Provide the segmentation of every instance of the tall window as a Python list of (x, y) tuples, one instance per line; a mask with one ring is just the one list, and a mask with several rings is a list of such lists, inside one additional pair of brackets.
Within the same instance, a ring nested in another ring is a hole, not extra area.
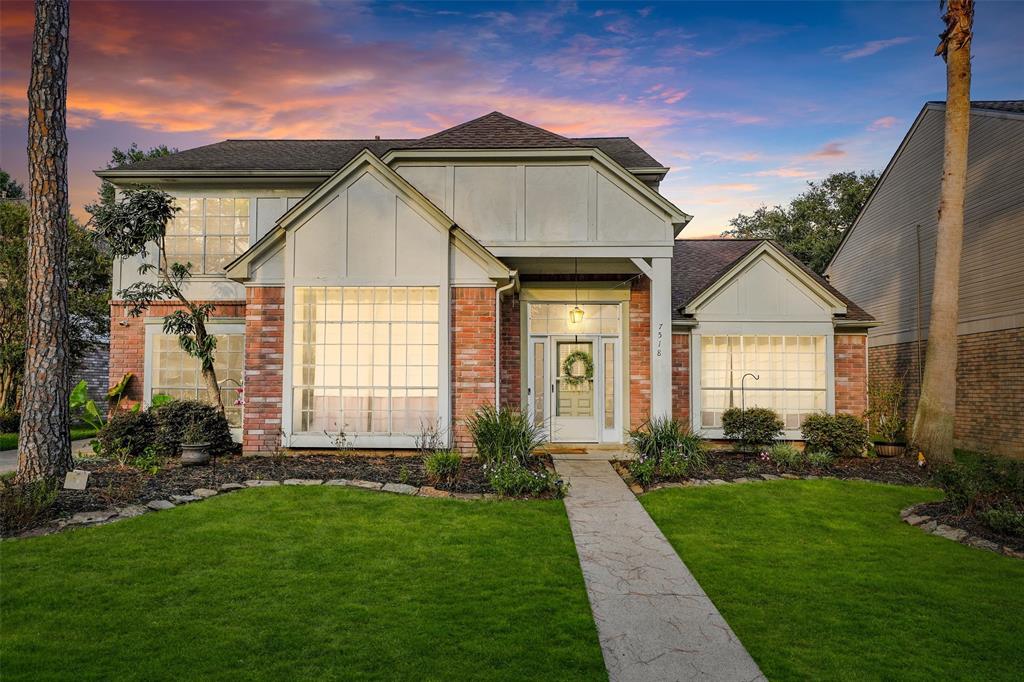
[[(703, 336), (701, 342), (701, 426), (709, 428), (721, 428), (721, 414), (728, 408), (742, 406), (745, 393), (745, 406), (771, 408), (781, 416), (787, 429), (798, 429), (805, 415), (826, 410), (826, 340), (824, 336)], [(757, 375), (757, 379), (749, 375), (743, 382), (745, 374)]]
[[(206, 400), (207, 392), (201, 373), (198, 360), (183, 351), (176, 336), (159, 334), (153, 337), (153, 347), (150, 396), (161, 394), (179, 399)], [(215, 334), (217, 342), (214, 367), (221, 387), (221, 395), (228, 421), (232, 427), (242, 427), (242, 408), (234, 404), (238, 398), (237, 389), (242, 385), (244, 361), (244, 333)]]
[(293, 333), (293, 427), (296, 432), (317, 433), (343, 431), (356, 434), (418, 434), (424, 424), (433, 424), (438, 418), (438, 380), (439, 290), (435, 287), (299, 287), (295, 289)]
[(166, 248), (169, 259), (181, 263), (191, 263), (193, 274), (222, 274), (225, 266), (249, 248), (250, 200), (246, 198), (179, 198), (175, 201), (180, 210), (169, 225), (166, 234)]

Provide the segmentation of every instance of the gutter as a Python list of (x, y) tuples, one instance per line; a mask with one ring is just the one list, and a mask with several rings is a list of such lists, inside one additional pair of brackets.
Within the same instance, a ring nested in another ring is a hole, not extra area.
[(497, 410), (500, 406), (500, 400), (501, 380), (500, 376), (501, 366), (500, 354), (501, 312), (501, 300), (502, 294), (508, 291), (516, 286), (518, 282), (518, 271), (509, 271), (510, 281), (505, 285), (496, 289), (495, 310), (495, 400), (494, 405)]

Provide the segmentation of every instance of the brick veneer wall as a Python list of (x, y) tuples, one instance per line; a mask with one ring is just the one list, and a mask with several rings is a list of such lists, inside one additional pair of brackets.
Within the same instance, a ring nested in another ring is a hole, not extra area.
[(451, 292), (451, 379), (453, 435), (455, 447), (464, 450), (472, 450), (472, 443), (463, 421), (482, 405), (495, 403), (495, 289), (483, 287), (452, 287)]
[[(141, 401), (144, 386), (145, 366), (145, 319), (164, 316), (180, 308), (179, 304), (169, 303), (155, 303), (140, 318), (130, 318), (127, 314), (127, 307), (119, 301), (111, 301), (110, 349), (109, 366), (109, 385), (115, 385), (125, 373), (132, 372), (134, 377), (129, 384), (121, 404), (125, 407)], [(196, 301), (195, 303), (209, 302), (216, 306), (211, 316), (216, 317), (245, 317), (245, 303), (241, 301)]]
[(86, 350), (72, 376), (71, 387), (76, 386), (81, 380), (85, 380), (89, 390), (89, 394), (93, 399), (98, 399), (105, 395), (109, 389), (109, 375), (110, 345), (107, 340), (97, 342)]
[(632, 429), (641, 425), (650, 417), (652, 385), (651, 387), (650, 336), (650, 282), (645, 276), (634, 280), (630, 293), (629, 312), (629, 378), (630, 382), (628, 423)]
[[(1024, 459), (1024, 327), (959, 336), (956, 382), (957, 412), (955, 426), (955, 441), (961, 448)], [(920, 390), (918, 356), (916, 341), (869, 348), (869, 371), (872, 378), (900, 378), (904, 383), (906, 401), (904, 412), (908, 421), (913, 419)], [(922, 343), (920, 351), (922, 362), (926, 351), (926, 344)]]
[(247, 287), (245, 313), (245, 356), (244, 360), (245, 396), (243, 427), (243, 453), (250, 454), (272, 451), (279, 447), (281, 442), (284, 347), (284, 287)]
[(674, 418), (688, 425), (690, 420), (690, 333), (672, 333), (672, 413)]
[(501, 358), (501, 378), (500, 391), (502, 405), (521, 407), (521, 366), (522, 362), (521, 333), (521, 304), (518, 294), (506, 294), (501, 301), (501, 337), (500, 342)]
[(868, 365), (867, 338), (866, 334), (836, 334), (834, 338), (835, 342), (834, 365), (835, 385), (835, 412), (861, 416), (868, 407), (867, 394), (867, 379)]

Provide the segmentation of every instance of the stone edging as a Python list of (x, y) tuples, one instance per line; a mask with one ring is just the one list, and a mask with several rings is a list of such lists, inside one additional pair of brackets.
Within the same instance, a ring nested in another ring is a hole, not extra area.
[(351, 487), (403, 495), (468, 500), (498, 499), (498, 495), (491, 493), (454, 493), (427, 486), (418, 487), (400, 483), (384, 483), (355, 479), (302, 479), (293, 478), (282, 480), (247, 480), (242, 483), (223, 483), (216, 489), (198, 488), (185, 495), (171, 495), (169, 499), (152, 500), (144, 505), (134, 504), (120, 507), (78, 513), (13, 537), (30, 537), (50, 534), (71, 527), (93, 526), (104, 525), (128, 518), (133, 518), (150, 512), (167, 510), (222, 494), (244, 489), (280, 486), (317, 486), (322, 485)]
[[(729, 480), (721, 479), (710, 479), (690, 478), (679, 481), (664, 482), (655, 484), (645, 490), (630, 477), (626, 479), (631, 490), (638, 495), (661, 489), (705, 486), (712, 485), (727, 485), (782, 480), (809, 480), (830, 479), (835, 477), (812, 475), (800, 475), (788, 473), (778, 474), (761, 474)], [(867, 479), (851, 478), (834, 480), (856, 480), (864, 482), (874, 482)]]
[(905, 523), (917, 527), (927, 533), (976, 548), (1019, 559), (1024, 559), (1024, 552), (1018, 551), (1008, 546), (1003, 546), (979, 536), (973, 535), (964, 530), (936, 522), (935, 517), (918, 513), (919, 505), (914, 505), (900, 511), (900, 517)]

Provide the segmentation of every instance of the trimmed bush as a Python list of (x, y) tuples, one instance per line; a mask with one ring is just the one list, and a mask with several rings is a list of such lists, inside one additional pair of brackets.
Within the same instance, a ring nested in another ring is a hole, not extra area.
[(776, 412), (767, 408), (756, 407), (744, 409), (733, 407), (725, 411), (722, 416), (722, 425), (725, 438), (738, 439), (742, 448), (747, 449), (755, 449), (760, 446), (771, 446), (784, 432), (784, 423)]
[(1024, 512), (1024, 461), (985, 457), (975, 460), (941, 467), (936, 470), (935, 475), (936, 480), (945, 493), (946, 498), (959, 513), (972, 514), (996, 508), (1012, 507)]
[(836, 456), (861, 456), (870, 444), (867, 430), (863, 421), (855, 416), (847, 414), (838, 414), (816, 413), (805, 418), (801, 426), (804, 439), (810, 451), (829, 453)]
[(193, 424), (201, 429), (210, 445), (210, 455), (217, 456), (229, 454), (237, 450), (237, 445), (232, 439), (227, 419), (214, 407), (202, 402), (191, 400), (174, 400), (149, 410), (156, 423), (156, 432), (155, 445), (158, 453), (165, 456), (180, 456), (182, 440), (186, 432)]
[(436, 481), (451, 482), (457, 478), (461, 462), (461, 455), (456, 450), (437, 450), (423, 457), (426, 471), (430, 479)]
[(97, 438), (103, 455), (114, 457), (121, 461), (144, 454), (148, 448), (152, 448), (156, 441), (156, 424), (151, 414), (138, 410), (121, 410), (113, 413), (97, 434)]
[(513, 458), (523, 465), (532, 451), (546, 442), (544, 430), (518, 409), (506, 406), (497, 409), (490, 405), (478, 409), (465, 422), (476, 448), (478, 456), (485, 462), (502, 462)]

